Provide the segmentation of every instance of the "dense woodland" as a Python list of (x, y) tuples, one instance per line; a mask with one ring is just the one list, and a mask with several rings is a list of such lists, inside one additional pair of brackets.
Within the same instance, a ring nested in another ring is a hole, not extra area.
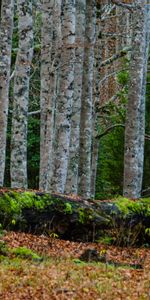
[(120, 1), (72, 0), (59, 1), (5, 0), (0, 2), (1, 7), (0, 22), (0, 187), (6, 186), (25, 189), (29, 188), (58, 193), (78, 195), (88, 198), (95, 198), (100, 199), (107, 198), (115, 194), (121, 194), (130, 198), (139, 198), (142, 194), (148, 194), (150, 185), (150, 160), (149, 156), (150, 146), (150, 129), (149, 48), (149, 24), (150, 20), (149, 1), (137, 0)]
[(150, 132), (150, 60), (149, 56), (150, 20), (150, 0), (0, 0), (0, 279), (0, 300), (46, 299), (63, 300), (83, 299), (92, 300), (104, 299), (111, 300), (121, 299), (138, 300), (150, 299)]

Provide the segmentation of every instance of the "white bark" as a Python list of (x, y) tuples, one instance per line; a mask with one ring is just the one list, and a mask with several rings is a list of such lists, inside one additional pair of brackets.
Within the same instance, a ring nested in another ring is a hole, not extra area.
[(83, 71), (84, 51), (84, 45), (85, 23), (85, 16), (86, 4), (86, 0), (77, 0), (76, 3), (76, 49), (75, 53), (76, 59), (75, 57), (74, 82), (74, 91), (73, 104), (71, 122), (71, 134), (70, 138), (69, 159), (68, 170), (66, 184), (65, 192), (69, 193), (78, 194), (78, 172), (79, 156), (79, 152), (80, 138), (79, 140), (80, 132), (80, 120), (81, 106), (82, 84)]
[(67, 174), (68, 163), (69, 155), (70, 133), (71, 127), (71, 116), (72, 112), (73, 92), (74, 74), (75, 52), (75, 0), (63, 0), (63, 7), (62, 36), (62, 49), (60, 65), (59, 72), (59, 82), (57, 103), (56, 110), (55, 128), (54, 143), (54, 158), (52, 184), (52, 190), (59, 192), (64, 193)]
[(91, 157), (92, 135), (92, 122), (93, 100), (93, 78), (94, 56), (95, 35), (96, 19), (96, 1), (94, 0), (87, 1), (86, 16), (85, 40), (84, 66), (83, 77), (82, 97), (81, 110), (81, 115), (80, 138), (80, 152), (79, 175), (79, 194), (87, 198), (89, 198), (91, 194)]
[(5, 165), (6, 144), (7, 122), (8, 109), (9, 95), (10, 69), (11, 63), (11, 57), (12, 39), (13, 25), (14, 5), (14, 1), (12, 0), (3, 0), (1, 4), (1, 9), (0, 32), (0, 186), (3, 186), (4, 177)]
[(59, 61), (61, 42), (61, 18), (60, 20), (61, 12), (61, 1), (59, 0), (47, 1), (43, 0), (42, 5), (42, 28), (41, 37), (42, 41), (41, 62), (41, 94), (40, 98), (41, 106), (41, 121), (40, 144), (40, 189), (47, 190), (50, 188), (52, 172), (52, 168), (53, 148), (54, 120), (54, 116), (56, 103), (56, 96), (57, 72)]
[(15, 67), (14, 86), (14, 101), (13, 106), (12, 125), (11, 148), (11, 186), (19, 188), (27, 188), (27, 122), (28, 108), (29, 86), (29, 82), (30, 70), (33, 52), (33, 40), (32, 7), (32, 0), (18, 0), (18, 11), (19, 19), (18, 23), (19, 37), (19, 47), (17, 55)]
[(143, 172), (143, 159), (144, 147), (145, 117), (145, 92), (143, 93), (145, 89), (145, 82), (147, 58), (146, 52), (147, 44), (146, 40), (147, 18), (147, 10), (145, 4), (142, 0), (138, 0), (136, 3), (136, 8), (133, 13), (133, 29), (132, 46), (132, 50), (130, 70), (130, 79), (129, 88), (128, 103), (126, 120), (125, 139), (124, 167), (124, 196), (131, 198), (136, 198), (140, 197), (141, 193)]

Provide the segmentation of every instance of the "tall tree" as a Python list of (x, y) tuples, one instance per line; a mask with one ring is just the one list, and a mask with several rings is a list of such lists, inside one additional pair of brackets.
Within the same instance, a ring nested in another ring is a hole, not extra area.
[(18, 22), (19, 38), (19, 46), (16, 61), (15, 67), (14, 84), (14, 97), (13, 108), (12, 123), (11, 146), (11, 186), (21, 188), (19, 187), (26, 188), (27, 186), (27, 131), (28, 109), (29, 85), (30, 71), (33, 52), (33, 33), (32, 10), (32, 0), (18, 0), (18, 14), (19, 18)]
[(85, 18), (86, 4), (86, 0), (77, 0), (76, 3), (76, 41), (75, 39), (76, 46), (75, 55), (74, 80), (74, 90), (71, 121), (71, 132), (70, 141), (69, 156), (69, 160), (67, 176), (65, 192), (67, 193), (71, 193), (78, 194), (78, 177), (79, 157), (80, 135), (80, 121), (81, 107), (82, 85), (83, 72), (84, 50), (84, 46), (85, 24)]
[(59, 71), (59, 78), (58, 95), (56, 109), (55, 127), (54, 142), (54, 150), (53, 171), (52, 190), (55, 190), (59, 192), (64, 193), (67, 174), (68, 163), (69, 157), (70, 133), (71, 129), (71, 120), (73, 97), (74, 69), (75, 55), (75, 0), (63, 0), (62, 23), (62, 50)]
[(137, 0), (133, 14), (133, 26), (132, 47), (131, 62), (129, 75), (130, 75), (128, 102), (126, 119), (125, 138), (124, 168), (124, 196), (137, 199), (136, 198), (140, 197), (141, 193), (143, 173), (144, 140), (145, 124), (145, 89), (146, 77), (147, 55), (147, 48), (148, 46), (147, 41), (148, 19), (148, 12), (146, 4), (143, 0)]
[(95, 39), (96, 17), (96, 1), (94, 0), (87, 1), (86, 14), (85, 40), (84, 60), (83, 71), (83, 79), (81, 107), (81, 114), (80, 137), (80, 151), (79, 174), (79, 194), (87, 198), (91, 196), (91, 157), (92, 135), (92, 124), (93, 102), (93, 85), (94, 53)]
[(8, 110), (9, 94), (10, 71), (11, 61), (12, 36), (13, 28), (14, 5), (14, 1), (12, 0), (3, 0), (1, 3), (1, 9), (0, 32), (0, 186), (3, 186), (4, 177), (5, 163), (6, 143), (7, 121)]
[(50, 189), (52, 173), (53, 149), (54, 122), (55, 110), (56, 105), (58, 73), (58, 67), (60, 58), (61, 36), (61, 0), (47, 1), (43, 0), (42, 5), (42, 23), (41, 40), (42, 44), (41, 57), (41, 95), (40, 99), (41, 113), (41, 120), (40, 147), (40, 189), (46, 190)]

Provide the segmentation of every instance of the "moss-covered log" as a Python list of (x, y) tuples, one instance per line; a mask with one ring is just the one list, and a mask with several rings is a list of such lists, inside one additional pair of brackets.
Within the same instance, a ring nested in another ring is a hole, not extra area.
[(137, 201), (133, 201), (123, 198), (119, 198), (112, 201), (95, 201), (80, 199), (73, 199), (72, 197), (55, 194), (47, 194), (40, 192), (19, 192), (11, 190), (0, 194), (0, 222), (2, 227), (6, 229), (20, 230), (37, 233), (52, 235), (56, 234), (65, 239), (87, 241), (103, 240), (112, 241), (118, 244), (131, 245), (138, 243), (143, 243), (150, 244), (150, 199), (141, 199)]

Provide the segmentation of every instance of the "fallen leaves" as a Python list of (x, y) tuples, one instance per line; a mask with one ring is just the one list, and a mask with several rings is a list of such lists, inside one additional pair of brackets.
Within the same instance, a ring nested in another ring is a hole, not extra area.
[[(112, 300), (120, 299), (139, 300), (137, 299), (146, 300), (150, 299), (150, 249), (139, 248), (124, 248), (92, 243), (80, 243), (67, 241), (56, 239), (42, 235), (38, 236), (30, 234), (11, 232), (7, 232), (2, 239), (7, 243), (8, 247), (12, 248), (17, 247), (26, 247), (34, 251), (40, 255), (48, 257), (44, 262), (37, 263), (19, 258), (5, 259), (0, 264), (0, 299), (3, 300), (54, 300), (61, 299), (74, 300), (78, 299), (95, 300), (104, 300)], [(113, 266), (106, 267), (106, 263), (77, 263), (81, 254), (88, 248), (96, 249), (100, 253), (105, 250), (109, 259), (118, 262), (126, 264), (142, 263), (144, 268), (141, 270), (136, 270), (126, 266), (117, 268)]]

